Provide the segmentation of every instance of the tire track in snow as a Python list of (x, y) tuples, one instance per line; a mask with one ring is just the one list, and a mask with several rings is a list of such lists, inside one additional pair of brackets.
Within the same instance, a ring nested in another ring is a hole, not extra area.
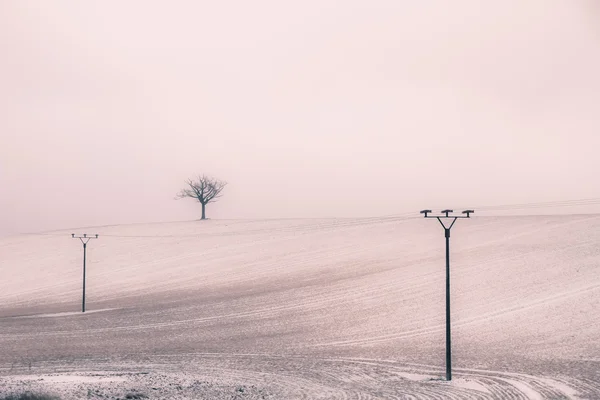
[[(203, 353), (199, 352), (152, 355), (135, 354), (138, 359), (144, 359), (143, 370), (172, 370), (174, 365), (203, 377), (217, 378), (225, 382), (252, 384), (260, 387), (267, 384), (284, 398), (363, 399), (448, 399), (452, 400), (475, 399), (567, 399), (582, 395), (597, 399), (600, 394), (600, 385), (594, 385), (571, 378), (568, 385), (561, 379), (482, 369), (455, 368), (455, 381), (447, 382), (438, 378), (442, 373), (441, 368), (429, 365), (377, 359), (336, 357), (322, 358), (309, 356), (253, 354)], [(138, 364), (124, 361), (118, 362), (89, 359), (71, 360), (69, 370), (84, 371), (90, 364), (95, 369), (101, 368), (116, 371), (130, 371), (139, 368)], [(65, 370), (60, 362), (47, 362), (47, 369), (57, 368)]]
[[(452, 326), (457, 328), (480, 322), (500, 316), (519, 312), (576, 296), (600, 289), (600, 283), (571, 291), (565, 292), (530, 302), (524, 305), (510, 307), (454, 322)], [(445, 330), (445, 324), (441, 324), (435, 326), (407, 331), (393, 334), (377, 336), (363, 339), (343, 340), (326, 342), (310, 345), (314, 347), (329, 346), (362, 345), (370, 345), (394, 340), (407, 338), (435, 333)]]
[[(302, 361), (310, 362), (310, 368), (305, 369), (319, 375), (321, 380), (327, 382), (332, 380), (352, 383), (359, 387), (366, 386), (364, 382), (371, 382), (376, 388), (392, 377), (400, 378), (403, 383), (410, 381), (422, 386), (417, 390), (411, 387), (411, 391), (406, 393), (414, 395), (418, 398), (463, 399), (547, 399), (570, 399), (584, 392), (591, 395), (600, 396), (600, 384), (593, 386), (570, 377), (568, 385), (561, 379), (534, 376), (526, 374), (479, 369), (455, 368), (455, 380), (451, 382), (439, 380), (436, 371), (443, 372), (436, 366), (375, 359), (337, 357), (333, 358), (322, 358), (307, 356), (282, 356), (262, 354), (193, 353), (189, 356), (218, 359), (233, 358), (237, 362), (243, 360), (252, 364), (254, 360), (275, 360), (274, 365), (284, 370), (303, 371)], [(456, 386), (456, 381), (462, 379), (469, 380), (481, 386), (483, 390), (460, 387), (460, 382)], [(332, 363), (345, 369), (341, 371), (327, 369), (327, 363)], [(158, 357), (180, 357), (174, 354), (157, 356)], [(300, 368), (290, 368), (299, 361)], [(415, 373), (418, 378), (411, 378)], [(324, 369), (327, 373), (319, 373)]]

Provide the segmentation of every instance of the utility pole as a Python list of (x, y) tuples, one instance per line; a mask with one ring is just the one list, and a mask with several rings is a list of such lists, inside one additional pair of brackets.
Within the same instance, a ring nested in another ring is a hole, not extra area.
[[(444, 215), (437, 216), (435, 215), (428, 215), (433, 212), (430, 210), (423, 210), (419, 212), (424, 215), (425, 218), (436, 218), (440, 223), (444, 229), (446, 242), (446, 378), (449, 382), (452, 378), (451, 340), (451, 325), (450, 302), (450, 235), (450, 231), (457, 219), (462, 218), (470, 218), (470, 214), (475, 212), (472, 210), (468, 210), (462, 211), (463, 216), (451, 216), (448, 214), (453, 213), (453, 210), (446, 209), (440, 212)], [(453, 219), (450, 225), (446, 226), (442, 221), (442, 219)]]
[(85, 301), (86, 279), (86, 254), (87, 244), (89, 240), (98, 238), (98, 233), (93, 236), (87, 236), (87, 234), (83, 234), (83, 236), (77, 236), (74, 234), (72, 234), (72, 238), (79, 238), (83, 245), (83, 285), (82, 308), (82, 312), (85, 312)]

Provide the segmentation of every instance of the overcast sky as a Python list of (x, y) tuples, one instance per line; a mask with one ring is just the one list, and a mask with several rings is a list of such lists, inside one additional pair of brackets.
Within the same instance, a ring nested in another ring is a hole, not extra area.
[(229, 182), (221, 201), (207, 208), (209, 218), (352, 217), (385, 215), (439, 206), (503, 204), (600, 197), (600, 71), (600, 8), (595, 0), (427, 1), (280, 0), (228, 1), (44, 1), (4, 0), (0, 8), (0, 234), (105, 224), (197, 219), (201, 208), (191, 200), (173, 200), (186, 178), (198, 173), (210, 174)]

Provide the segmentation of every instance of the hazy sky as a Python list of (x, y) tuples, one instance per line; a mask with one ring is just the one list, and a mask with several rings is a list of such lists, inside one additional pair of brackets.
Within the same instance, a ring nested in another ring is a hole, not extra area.
[(500, 204), (600, 197), (600, 13), (595, 0), (335, 1), (326, 0), (272, 1), (45, 1), (3, 0), (0, 7), (0, 234), (104, 224), (196, 219), (201, 208), (191, 200), (173, 200), (185, 179), (197, 173), (208, 173), (230, 182), (221, 201), (207, 208), (209, 218), (341, 217), (386, 215), (442, 205)]

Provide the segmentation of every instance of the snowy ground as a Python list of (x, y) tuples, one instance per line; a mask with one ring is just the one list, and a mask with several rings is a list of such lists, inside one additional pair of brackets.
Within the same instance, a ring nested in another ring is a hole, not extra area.
[(436, 220), (389, 218), (321, 220), (213, 221), (97, 227), (73, 232), (101, 235), (88, 246), (87, 300), (88, 312), (80, 314), (82, 243), (70, 237), (71, 231), (0, 238), (0, 393), (28, 389), (60, 394), (63, 399), (98, 398), (191, 398), (322, 399), (417, 398), (472, 399), (499, 398), (600, 398), (600, 215), (559, 216), (481, 217), (458, 221), (452, 231), (452, 302), (454, 381), (444, 382), (444, 233)]

